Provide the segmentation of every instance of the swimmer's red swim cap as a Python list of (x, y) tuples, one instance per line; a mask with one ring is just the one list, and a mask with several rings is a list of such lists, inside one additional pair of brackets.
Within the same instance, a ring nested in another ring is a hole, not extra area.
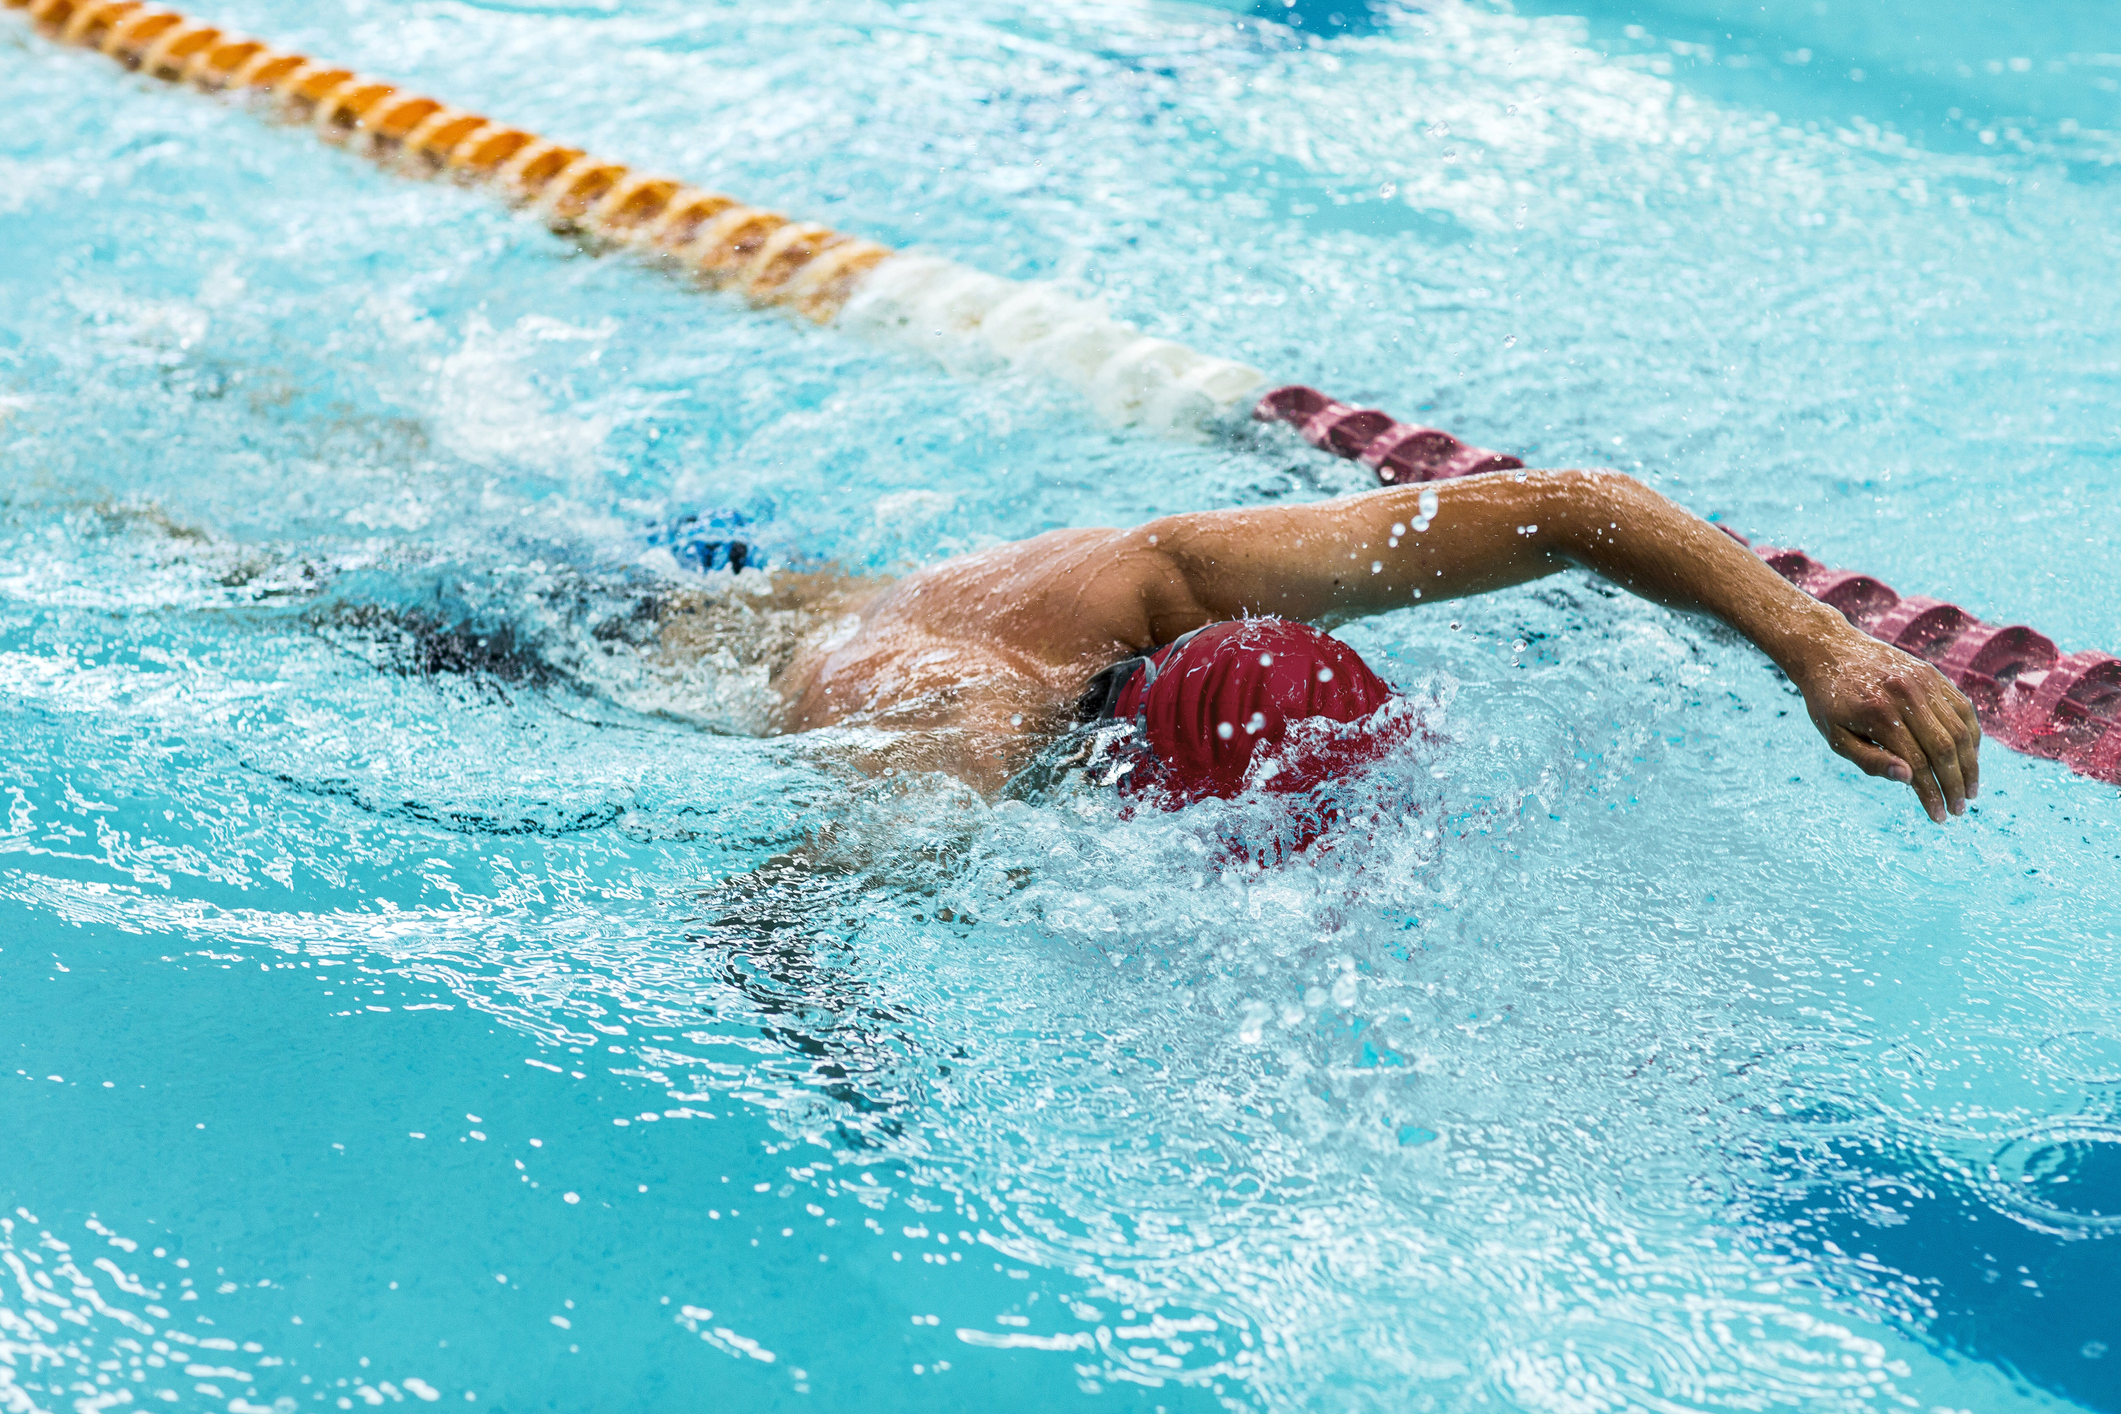
[(1115, 719), (1140, 721), (1147, 752), (1142, 765), (1121, 780), (1131, 794), (1159, 787), (1178, 803), (1210, 797), (1234, 797), (1253, 784), (1275, 791), (1303, 791), (1332, 776), (1379, 758), (1391, 743), (1378, 734), (1321, 733), (1254, 772), (1255, 756), (1284, 742), (1291, 724), (1311, 719), (1354, 724), (1376, 713), (1394, 694), (1351, 647), (1308, 625), (1263, 616), (1213, 624), (1159, 651), (1122, 688), (1111, 708)]

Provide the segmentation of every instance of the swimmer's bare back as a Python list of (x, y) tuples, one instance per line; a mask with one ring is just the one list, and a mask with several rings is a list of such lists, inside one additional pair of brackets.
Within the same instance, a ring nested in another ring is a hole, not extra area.
[(663, 651), (673, 660), (724, 659), (744, 668), (764, 668), (772, 681), (778, 684), (804, 649), (843, 639), (857, 628), (861, 611), (894, 581), (886, 578), (841, 573), (777, 570), (769, 574), (734, 574), (712, 588), (669, 595), (656, 602), (657, 632)]
[(1979, 724), (1970, 702), (1931, 666), (1869, 636), (1783, 580), (1733, 540), (1644, 485), (1614, 472), (1507, 471), (1299, 506), (1214, 511), (1171, 516), (1131, 530), (1066, 529), (954, 559), (888, 584), (846, 591), (844, 631), (796, 649), (776, 677), (785, 732), (854, 725), (917, 734), (930, 744), (933, 764), (991, 792), (1070, 722), (1079, 694), (1099, 670), (1214, 621), (1268, 613), (1328, 627), (1374, 613), (1482, 593), (1581, 566), (1665, 607), (1712, 616), (1744, 635), (1793, 679), (1828, 746), (1868, 773), (1909, 783), (1935, 821), (1961, 812), (1978, 787)]

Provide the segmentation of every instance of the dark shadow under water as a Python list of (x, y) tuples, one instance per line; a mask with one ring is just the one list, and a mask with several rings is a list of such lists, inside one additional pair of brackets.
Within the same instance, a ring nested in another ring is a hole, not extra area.
[(1753, 1228), (1767, 1243), (1799, 1255), (1839, 1295), (1945, 1349), (2000, 1366), (2024, 1380), (2098, 1411), (2121, 1411), (2121, 1131), (2111, 1115), (2091, 1114), (2010, 1136), (1992, 1153), (1955, 1152), (1919, 1134), (1856, 1132), (1809, 1144), (1792, 1143), (1766, 1158), (1772, 1178), (1768, 1191), (1750, 1203)]

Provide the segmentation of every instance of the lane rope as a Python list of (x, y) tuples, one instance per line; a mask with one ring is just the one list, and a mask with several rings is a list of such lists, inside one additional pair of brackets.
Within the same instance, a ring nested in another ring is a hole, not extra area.
[[(277, 115), (402, 174), (479, 184), (598, 250), (628, 250), (763, 305), (932, 348), (936, 339), (1057, 376), (1080, 389), (1106, 420), (1185, 436), (1211, 429), (1266, 384), (1258, 370), (1155, 337), (1049, 285), (1009, 281), (941, 258), (908, 253), (612, 161), (358, 73), (135, 0), (0, 0), (61, 42), (98, 51), (134, 70), (171, 83), (254, 98)], [(2051, 640), (2023, 625), (1988, 625), (1954, 604), (1898, 593), (1869, 575), (1826, 567), (1800, 551), (1760, 545), (1753, 549), (1789, 581), (1832, 606), (1865, 631), (1932, 662), (1974, 700), (1987, 732), (2015, 750), (2060, 761), (2081, 774), (2121, 785), (2121, 660), (2100, 652), (2060, 653)], [(1254, 419), (1289, 424), (1313, 445), (1371, 468), (1382, 484), (1409, 484), (1524, 466), (1519, 459), (1292, 384), (1269, 391), (1252, 403)]]
[(933, 349), (938, 341), (1044, 372), (1078, 388), (1106, 421), (1197, 437), (1247, 402), (1267, 381), (1259, 371), (1144, 332), (1049, 285), (1011, 281), (931, 256), (911, 254), (618, 163), (357, 72), (135, 0), (0, 0), (57, 41), (102, 52), (130, 69), (171, 83), (255, 99), (276, 115), (407, 176), (449, 178), (485, 188), (598, 250), (624, 249), (687, 273), (711, 288), (736, 290), (753, 303)]
[[(2062, 654), (2051, 639), (2026, 626), (1987, 624), (1957, 605), (1921, 595), (1904, 596), (1869, 574), (1827, 566), (1800, 550), (1754, 544), (1728, 527), (1719, 527), (1750, 548), (1787, 581), (1840, 612), (1860, 629), (1934, 665), (1973, 701), (1986, 734), (2022, 753), (2060, 761), (2078, 774), (2121, 785), (2121, 659), (2096, 650)], [(1399, 423), (1384, 412), (1345, 404), (1304, 385), (1272, 389), (1253, 408), (1256, 420), (1290, 424), (1312, 445), (1371, 468), (1383, 485), (1414, 484), (1524, 466), (1518, 458), (1471, 446), (1441, 430)]]

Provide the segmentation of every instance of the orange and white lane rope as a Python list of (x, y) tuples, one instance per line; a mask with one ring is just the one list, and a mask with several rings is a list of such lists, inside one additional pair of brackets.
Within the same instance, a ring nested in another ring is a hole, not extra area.
[(1257, 370), (1157, 339), (1049, 286), (1012, 282), (933, 257), (900, 254), (875, 242), (788, 217), (586, 152), (376, 79), (135, 0), (0, 0), (6, 9), (24, 11), (50, 38), (97, 51), (156, 79), (256, 98), (287, 120), (307, 125), (320, 137), (410, 175), (450, 177), (489, 188), (560, 230), (674, 265), (712, 287), (734, 290), (758, 305), (784, 307), (822, 324), (839, 320), (886, 336), (897, 333), (1045, 370), (1080, 388), (1107, 420), (1179, 433), (1194, 432), (1247, 401), (1266, 381)]
[[(1362, 463), (1387, 484), (1422, 482), (1522, 466), (1520, 460), (1293, 385), (1267, 391), (1259, 371), (1155, 338), (1051, 287), (1015, 283), (940, 259), (896, 253), (883, 246), (610, 161), (371, 78), (133, 0), (1, 0), (65, 43), (92, 48), (157, 79), (257, 96), (287, 118), (401, 171), (485, 184), (565, 232), (660, 259), (761, 304), (947, 347), (946, 362), (964, 350), (1046, 369), (1079, 386), (1107, 419), (1181, 433), (1197, 430), (1248, 401), (1258, 420), (1289, 423), (1319, 447)], [(2061, 655), (2051, 641), (2025, 627), (1985, 625), (1954, 605), (1894, 592), (1867, 576), (1828, 570), (1800, 552), (1760, 548), (1770, 564), (1866, 630), (1938, 664), (1977, 704), (1988, 732), (2020, 751), (2054, 758), (2095, 779), (2121, 784), (2121, 659), (2097, 651)]]

